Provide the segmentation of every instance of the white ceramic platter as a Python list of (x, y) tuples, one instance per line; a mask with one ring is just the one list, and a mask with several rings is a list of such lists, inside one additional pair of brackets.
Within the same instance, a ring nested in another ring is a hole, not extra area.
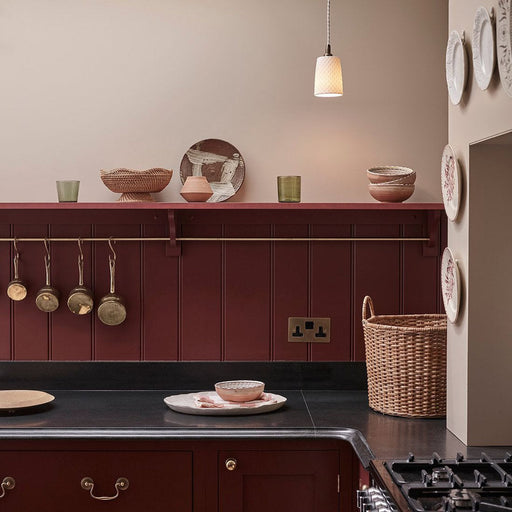
[(228, 416), (235, 415), (251, 415), (269, 412), (279, 409), (286, 403), (287, 399), (283, 396), (272, 393), (266, 393), (271, 396), (272, 400), (268, 402), (262, 402), (253, 407), (248, 407), (241, 404), (230, 403), (230, 406), (225, 408), (201, 408), (196, 405), (196, 397), (201, 396), (205, 396), (214, 399), (218, 399), (218, 394), (214, 391), (208, 391), (168, 396), (164, 400), (165, 404), (174, 411), (187, 414), (198, 415)]
[(0, 410), (5, 411), (11, 411), (33, 407), (36, 407), (50, 402), (54, 400), (54, 396), (45, 392), (34, 390), (0, 390)]
[(460, 299), (460, 275), (457, 262), (454, 257), (452, 252), (449, 248), (445, 248), (442, 259), (441, 270), (441, 284), (443, 301), (447, 317), (452, 323), (456, 322), (459, 313)]
[(474, 74), (478, 87), (482, 90), (486, 90), (489, 86), (495, 66), (495, 53), (494, 30), (492, 21), (487, 9), (483, 7), (479, 7), (476, 13), (474, 21), (472, 40), (473, 62)]
[(499, 0), (497, 16), (497, 54), (499, 71), (502, 85), (509, 96), (512, 96), (512, 0)]
[(467, 77), (467, 56), (462, 37), (457, 31), (452, 31), (449, 37), (446, 52), (446, 78), (450, 100), (455, 105), (460, 103), (466, 85)]
[(441, 177), (442, 195), (446, 213), (449, 220), (454, 221), (458, 214), (460, 205), (461, 189), (461, 174), (457, 159), (453, 149), (450, 145), (446, 145), (442, 153), (441, 166)]

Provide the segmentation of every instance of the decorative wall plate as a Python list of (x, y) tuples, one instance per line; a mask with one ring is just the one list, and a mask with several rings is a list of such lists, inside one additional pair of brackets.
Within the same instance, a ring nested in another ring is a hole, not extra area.
[(247, 406), (247, 403), (240, 403), (230, 402), (229, 406), (218, 408), (204, 408), (198, 407), (196, 403), (198, 396), (205, 396), (209, 397), (213, 400), (219, 401), (219, 397), (215, 391), (192, 393), (168, 396), (164, 398), (164, 402), (170, 409), (180, 413), (198, 415), (230, 416), (235, 415), (251, 415), (269, 412), (279, 409), (286, 403), (287, 399), (285, 397), (273, 393), (269, 394), (272, 399), (271, 401), (259, 403), (253, 407)]
[(452, 147), (450, 145), (446, 145), (442, 153), (441, 168), (441, 177), (442, 195), (446, 213), (449, 220), (454, 221), (458, 214), (460, 205), (461, 191), (461, 174), (457, 159)]
[(460, 103), (466, 85), (467, 77), (467, 56), (463, 40), (464, 34), (460, 35), (457, 31), (452, 31), (449, 37), (446, 52), (446, 78), (450, 100), (455, 105)]
[(180, 167), (180, 176), (183, 184), (188, 176), (205, 176), (212, 187), (213, 193), (207, 202), (219, 202), (224, 201), (231, 197), (238, 191), (242, 184), (245, 176), (245, 163), (238, 149), (229, 143), (218, 139), (206, 139), (195, 144), (184, 154)]
[(499, 0), (498, 4), (497, 21), (497, 54), (499, 71), (502, 85), (509, 96), (512, 96), (512, 0)]
[(448, 320), (453, 323), (457, 320), (459, 312), (460, 302), (460, 272), (456, 261), (451, 250), (447, 247), (443, 252), (441, 268), (441, 284), (443, 301)]
[(489, 86), (493, 73), (496, 59), (494, 31), (493, 23), (487, 9), (480, 6), (476, 12), (473, 28), (472, 44), (473, 58), (473, 64), (475, 79), (480, 90), (486, 90)]

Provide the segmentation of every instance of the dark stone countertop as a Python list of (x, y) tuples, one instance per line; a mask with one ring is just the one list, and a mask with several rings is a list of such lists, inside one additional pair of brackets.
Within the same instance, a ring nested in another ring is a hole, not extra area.
[(6, 415), (0, 416), (0, 439), (29, 439), (70, 438), (96, 439), (113, 438), (152, 439), (231, 438), (269, 438), (338, 439), (350, 442), (366, 468), (371, 458), (386, 459), (404, 458), (411, 450), (418, 457), (429, 457), (435, 450), (443, 457), (454, 457), (458, 451), (469, 457), (478, 457), (483, 450), (492, 455), (502, 455), (507, 448), (469, 448), (446, 429), (444, 420), (425, 420), (397, 418), (376, 413), (369, 408), (365, 391), (350, 391), (278, 390), (269, 390), (285, 396), (289, 399), (282, 409), (266, 414), (243, 416), (198, 416), (182, 414), (170, 410), (163, 401), (165, 396), (183, 393), (183, 391), (161, 390), (142, 391), (124, 390), (103, 391), (99, 390), (47, 390), (57, 398), (53, 403), (29, 414)]

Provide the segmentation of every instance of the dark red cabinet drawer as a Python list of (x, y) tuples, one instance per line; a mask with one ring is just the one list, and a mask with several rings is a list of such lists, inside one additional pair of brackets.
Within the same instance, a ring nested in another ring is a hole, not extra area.
[[(338, 476), (339, 472), (339, 451), (222, 451), (218, 453), (219, 475), (219, 512), (259, 512), (273, 510), (281, 512), (335, 512), (339, 510)], [(230, 471), (226, 466), (228, 460), (232, 468), (236, 460), (236, 467)]]
[[(171, 511), (192, 512), (192, 451), (60, 451), (38, 452), (34, 451), (8, 452), (0, 452), (0, 481), (6, 476), (12, 476), (16, 482), (15, 488), (7, 491), (0, 501), (0, 510), (12, 512), (95, 512), (99, 511), (118, 512), (167, 512)], [(112, 500), (97, 500), (81, 487), (81, 479), (89, 476), (94, 482), (93, 495), (107, 497), (116, 495), (115, 483), (120, 476), (129, 480), (129, 487), (125, 490), (120, 490), (118, 497)]]

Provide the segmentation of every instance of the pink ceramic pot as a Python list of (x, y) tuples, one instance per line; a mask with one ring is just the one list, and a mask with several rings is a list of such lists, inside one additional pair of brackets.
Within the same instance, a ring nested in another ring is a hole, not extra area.
[(212, 188), (208, 182), (206, 177), (202, 176), (188, 176), (180, 192), (181, 196), (186, 200), (190, 202), (203, 202), (208, 200), (213, 194)]
[(368, 187), (369, 191), (373, 198), (381, 202), (402, 202), (409, 198), (413, 193), (415, 189), (415, 184), (392, 184), (384, 183), (382, 184), (369, 184)]

